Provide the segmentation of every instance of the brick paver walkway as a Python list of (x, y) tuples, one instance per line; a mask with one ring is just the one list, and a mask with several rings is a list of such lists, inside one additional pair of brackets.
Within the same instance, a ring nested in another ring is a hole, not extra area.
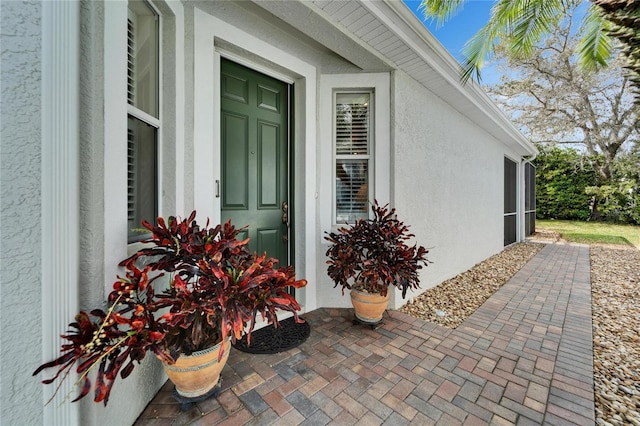
[(393, 311), (389, 312), (382, 327), (376, 330), (352, 324), (352, 309), (320, 309), (303, 315), (312, 327), (311, 337), (298, 348), (277, 355), (251, 355), (234, 350), (222, 374), (223, 390), (219, 396), (198, 404), (183, 413), (171, 396), (172, 385), (168, 383), (146, 409), (135, 425), (237, 425), (246, 424), (307, 425), (500, 424), (594, 425), (593, 369), (589, 250), (588, 246), (549, 244), (455, 331)]

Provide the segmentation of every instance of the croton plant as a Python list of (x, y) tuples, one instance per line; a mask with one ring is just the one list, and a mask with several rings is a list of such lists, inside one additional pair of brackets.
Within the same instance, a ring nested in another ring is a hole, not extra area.
[[(247, 247), (248, 239), (241, 241), (237, 239), (241, 229), (236, 229), (230, 222), (211, 228), (207, 224), (202, 229), (197, 223), (195, 210), (186, 220), (170, 216), (167, 221), (160, 217), (155, 225), (143, 221), (143, 226), (153, 233), (147, 245), (119, 264), (126, 270), (124, 276), (119, 276), (108, 298), (108, 308), (78, 313), (70, 326), (71, 330), (61, 336), (65, 340), (58, 358), (42, 365), (32, 374), (36, 375), (46, 368), (58, 368), (54, 377), (42, 381), (46, 384), (52, 383), (57, 379), (64, 380), (75, 365), (81, 390), (74, 402), (86, 396), (93, 386), (88, 374), (97, 367), (94, 390), (94, 401), (107, 404), (110, 391), (118, 375), (125, 379), (150, 350), (162, 361), (171, 364), (182, 354), (189, 355), (194, 352), (210, 348), (228, 337), (234, 342), (246, 333), (249, 339), (258, 315), (268, 322), (278, 325), (277, 310), (292, 312), (297, 322), (303, 322), (297, 314), (301, 307), (288, 291), (289, 287), (299, 288), (306, 285), (306, 280), (296, 280), (293, 267), (277, 267), (275, 258), (250, 253)], [(169, 275), (169, 284), (158, 278)], [(220, 345), (219, 359), (222, 358), (224, 345)]]
[(428, 250), (416, 244), (410, 246), (407, 242), (415, 236), (409, 232), (409, 227), (397, 218), (395, 208), (389, 209), (389, 205), (380, 206), (376, 200), (372, 206), (373, 218), (357, 220), (352, 226), (341, 227), (335, 232), (328, 233), (324, 238), (331, 243), (327, 252), (328, 275), (335, 283), (334, 287), (341, 286), (343, 294), (345, 289), (354, 288), (386, 296), (389, 285), (395, 286), (402, 290), (403, 299), (408, 289), (416, 289), (420, 286), (418, 270), (429, 263), (427, 258)]

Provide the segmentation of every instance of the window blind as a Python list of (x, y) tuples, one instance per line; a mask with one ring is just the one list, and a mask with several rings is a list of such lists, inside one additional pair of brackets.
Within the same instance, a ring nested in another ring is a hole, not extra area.
[(369, 183), (369, 166), (371, 145), (370, 104), (370, 93), (337, 93), (335, 107), (335, 162), (336, 196), (335, 202), (336, 210), (336, 223), (354, 222), (357, 218), (368, 218)]
[(127, 95), (128, 103), (135, 106), (135, 37), (135, 28), (132, 20), (128, 19), (127, 24)]
[(369, 153), (369, 94), (338, 94), (336, 98), (336, 155), (365, 155)]
[(133, 223), (136, 218), (135, 212), (136, 204), (136, 199), (135, 195), (136, 187), (136, 182), (135, 175), (136, 169), (135, 146), (135, 134), (133, 128), (129, 127), (127, 137), (127, 213), (128, 221)]

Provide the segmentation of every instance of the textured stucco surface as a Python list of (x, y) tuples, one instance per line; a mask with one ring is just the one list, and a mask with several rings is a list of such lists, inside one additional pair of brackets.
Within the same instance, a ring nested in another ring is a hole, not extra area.
[[(375, 161), (391, 161), (392, 201), (401, 219), (410, 225), (419, 243), (431, 248), (430, 259), (435, 262), (423, 273), (423, 288), (430, 287), (502, 249), (502, 164), (507, 148), (405, 74), (396, 71), (392, 75), (391, 159), (382, 158)], [(41, 251), (40, 228), (41, 209), (40, 106), (40, 2), (0, 2), (2, 21), (2, 114), (0, 196), (1, 309), (0, 314), (0, 424), (42, 424), (42, 389), (30, 373), (41, 361)], [(187, 214), (194, 205), (194, 186), (200, 183), (194, 173), (194, 158), (200, 154), (194, 150), (194, 94), (204, 85), (217, 81), (194, 81), (194, 60), (201, 52), (194, 51), (194, 7), (198, 7), (326, 73), (386, 71), (378, 59), (359, 47), (347, 60), (258, 6), (228, 2), (185, 2), (183, 8), (184, 25), (165, 14), (163, 43), (175, 47), (176, 29), (184, 30), (183, 70), (171, 69), (179, 54), (172, 50), (162, 57), (165, 74), (163, 93), (163, 214)], [(88, 309), (104, 303), (106, 292), (116, 277), (111, 273), (122, 257), (105, 249), (105, 236), (114, 231), (110, 226), (120, 226), (105, 195), (113, 182), (106, 179), (109, 165), (105, 163), (105, 147), (114, 142), (109, 136), (109, 123), (105, 123), (105, 100), (111, 88), (105, 86), (105, 34), (104, 11), (114, 3), (85, 0), (81, 1), (80, 85), (80, 272), (79, 293), (81, 308)], [(129, 379), (116, 383), (107, 409), (87, 398), (80, 402), (81, 424), (131, 424), (165, 379), (156, 360), (150, 355)], [(315, 241), (317, 252), (316, 276), (304, 277), (318, 282), (319, 301), (322, 306), (349, 306), (349, 296), (342, 297), (327, 279), (324, 255), (323, 230), (318, 228), (299, 230), (299, 234)], [(271, 63), (269, 58), (254, 57), (221, 37), (215, 46), (279, 72), (279, 65)], [(330, 46), (341, 42), (339, 33), (324, 34), (322, 26), (307, 29), (309, 34), (322, 33)], [(331, 165), (317, 162), (317, 180), (330, 179)], [(174, 153), (182, 148), (184, 152), (181, 176)], [(184, 90), (184, 103), (176, 103), (176, 90)], [(172, 5), (159, 4), (161, 12), (170, 15)], [(269, 4), (270, 11), (279, 11), (284, 4)], [(184, 118), (184, 128), (175, 119), (181, 112)], [(301, 236), (295, 243), (299, 251), (304, 247)], [(360, 69), (355, 64), (372, 64), (370, 69)], [(316, 199), (316, 207), (332, 200)], [(311, 19), (307, 25), (326, 25)], [(397, 296), (393, 307), (404, 302)], [(303, 13), (304, 8), (290, 12)]]
[[(398, 308), (414, 296), (465, 270), (503, 249), (503, 157), (507, 154), (518, 156), (455, 109), (403, 72), (392, 72), (391, 97), (391, 158), (375, 158), (375, 162), (391, 162), (391, 200), (379, 200), (396, 206), (399, 219), (409, 225), (417, 243), (430, 250), (428, 257), (433, 263), (421, 270), (421, 288), (403, 300), (400, 291), (395, 291), (390, 300), (389, 308)], [(340, 288), (332, 288), (333, 283), (327, 278), (324, 254), (328, 246), (320, 245), (318, 262), (319, 306), (351, 307), (348, 291), (342, 297)], [(330, 165), (320, 165), (319, 170), (330, 170)]]
[(81, 308), (88, 309), (104, 301), (105, 290), (103, 261), (104, 257), (104, 222), (103, 213), (105, 209), (104, 202), (104, 130), (103, 115), (104, 85), (103, 36), (98, 36), (103, 30), (104, 25), (103, 14), (103, 5), (99, 2), (82, 2), (81, 7), (80, 74), (80, 127), (79, 131), (80, 139), (80, 241), (80, 287), (79, 292)]
[[(106, 165), (104, 160), (105, 144), (114, 143), (105, 133), (104, 112), (105, 89), (104, 61), (104, 9), (108, 6), (101, 2), (84, 1), (81, 8), (80, 81), (80, 219), (80, 266), (79, 289), (81, 309), (88, 310), (105, 305), (105, 297), (116, 277), (105, 271), (112, 271), (122, 257), (114, 253), (105, 253), (104, 236), (113, 222), (105, 219), (113, 214), (105, 200), (105, 187), (114, 184), (105, 181)], [(131, 376), (124, 380), (118, 379), (113, 388), (107, 407), (93, 402), (90, 394), (80, 402), (80, 423), (88, 425), (131, 425), (166, 379), (158, 362), (152, 354), (148, 355), (141, 365), (137, 365)], [(169, 188), (175, 188), (175, 177), (169, 173), (170, 179), (166, 179)], [(166, 99), (170, 104), (175, 95)], [(170, 192), (170, 198), (174, 199), (174, 192)]]
[(10, 425), (42, 424), (42, 390), (38, 380), (30, 376), (41, 360), (41, 297), (40, 288), (41, 266), (40, 256), (41, 248), (41, 202), (40, 111), (41, 105), (40, 88), (41, 34), (40, 30), (41, 2), (25, 2), (1, 1), (0, 5), (1, 25), (1, 84), (0, 189), (0, 423)]
[[(475, 124), (402, 72), (396, 72), (393, 97), (394, 161), (393, 183), (394, 201), (400, 218), (409, 224), (419, 243), (430, 249), (429, 259), (434, 262), (421, 273), (422, 288), (427, 289), (465, 270), (503, 248), (503, 158), (509, 151), (506, 146), (497, 141)], [(396, 307), (403, 303), (396, 300)]]

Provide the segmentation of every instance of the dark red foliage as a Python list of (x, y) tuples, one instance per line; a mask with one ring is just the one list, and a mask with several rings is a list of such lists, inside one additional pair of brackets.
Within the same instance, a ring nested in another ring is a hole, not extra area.
[[(237, 241), (238, 232), (229, 222), (212, 228), (201, 227), (195, 222), (195, 210), (185, 221), (169, 216), (168, 223), (162, 218), (157, 219), (158, 226), (143, 222), (144, 226), (153, 233), (148, 245), (120, 263), (125, 269), (125, 277), (118, 277), (108, 298), (110, 306), (107, 312), (97, 309), (90, 313), (80, 312), (69, 326), (73, 329), (61, 337), (69, 342), (62, 345), (60, 357), (39, 367), (33, 374), (35, 375), (48, 368), (59, 367), (54, 377), (42, 383), (51, 383), (58, 379), (63, 380), (74, 365), (82, 383), (81, 391), (76, 401), (87, 395), (92, 387), (88, 373), (97, 366), (93, 401), (107, 403), (114, 382), (118, 375), (125, 379), (150, 350), (163, 362), (174, 363), (178, 356), (209, 348), (228, 337), (234, 341), (251, 332), (258, 314), (271, 323), (277, 324), (276, 310), (291, 311), (298, 322), (299, 303), (287, 291), (288, 287), (300, 288), (306, 285), (306, 280), (296, 280), (293, 267), (276, 268), (276, 260), (250, 253), (247, 248), (248, 240)], [(166, 273), (170, 276), (168, 287), (157, 293), (152, 284)]]
[(340, 228), (337, 232), (328, 233), (325, 237), (331, 244), (326, 253), (328, 257), (328, 274), (335, 283), (334, 287), (341, 286), (343, 292), (355, 285), (371, 293), (386, 295), (390, 285), (400, 288), (404, 299), (408, 289), (416, 289), (420, 287), (418, 270), (430, 263), (426, 257), (428, 250), (421, 246), (409, 246), (406, 242), (415, 236), (409, 232), (409, 227), (397, 219), (394, 209), (389, 210), (388, 205), (380, 206), (376, 200), (372, 207), (374, 215), (373, 219), (359, 219), (353, 226)]

